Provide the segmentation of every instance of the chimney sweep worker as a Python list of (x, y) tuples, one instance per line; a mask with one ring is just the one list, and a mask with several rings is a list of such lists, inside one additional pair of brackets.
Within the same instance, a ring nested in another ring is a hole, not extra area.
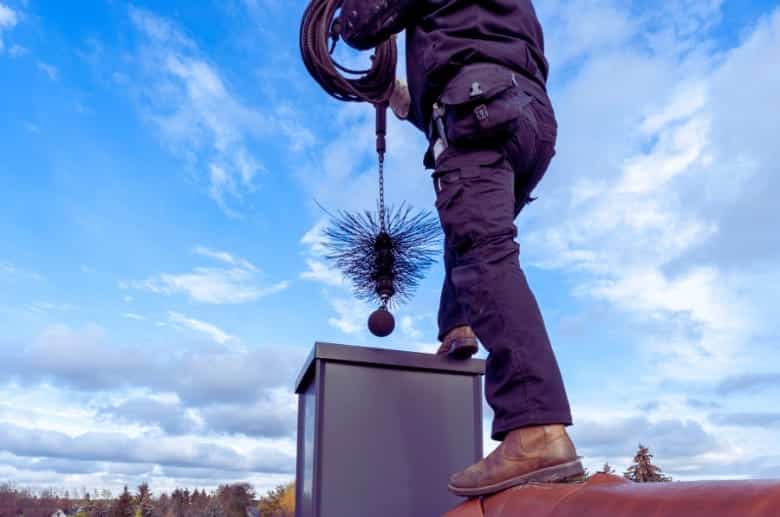
[(487, 494), (529, 482), (559, 481), (582, 475), (583, 468), (565, 428), (572, 424), (569, 402), (539, 307), (520, 266), (515, 218), (533, 199), (530, 195), (543, 176), (555, 152), (557, 122), (546, 88), (549, 66), (544, 54), (543, 32), (531, 0), (344, 0), (340, 13), (341, 37), (352, 47), (361, 50), (372, 48), (404, 29), (406, 34), (407, 85), (397, 80), (390, 105), (397, 117), (408, 120), (425, 134), (429, 145), (422, 162), (432, 173), (435, 203), (445, 236), (445, 273), (438, 314), (440, 353), (464, 360), (477, 351), (477, 337), (489, 353), (486, 361), (485, 396), (494, 413), (491, 436), (502, 443), (483, 460), (450, 477), (448, 487), (454, 494), (469, 497)]

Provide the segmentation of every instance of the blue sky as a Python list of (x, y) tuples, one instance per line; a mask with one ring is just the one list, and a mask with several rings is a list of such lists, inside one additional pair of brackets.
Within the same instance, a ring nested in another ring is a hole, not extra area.
[[(343, 280), (323, 260), (320, 231), (325, 220), (314, 199), (331, 208), (373, 208), (376, 188), (371, 108), (332, 100), (307, 76), (299, 57), (297, 33), (304, 2), (272, 0), (213, 2), (82, 2), (76, 7), (50, 2), (0, 0), (0, 326), (0, 477), (30, 487), (111, 488), (147, 480), (157, 490), (180, 486), (212, 487), (221, 482), (246, 478), (261, 491), (294, 477), (296, 401), (291, 386), (314, 340), (430, 352), (437, 348), (435, 322), (442, 268), (433, 267), (412, 302), (397, 311), (398, 329), (389, 339), (374, 339), (364, 328), (371, 307), (355, 301)], [(639, 1), (537, 1), (551, 64), (550, 92), (560, 124), (557, 155), (536, 193), (540, 198), (518, 220), (522, 264), (541, 306), (567, 386), (575, 420), (571, 433), (591, 470), (607, 461), (624, 470), (639, 441), (649, 445), (663, 469), (677, 478), (780, 477), (778, 390), (780, 383), (778, 308), (780, 242), (773, 221), (780, 188), (776, 139), (780, 109), (780, 8), (772, 1), (699, 0)], [(434, 195), (421, 161), (425, 141), (414, 129), (390, 117), (387, 190), (388, 200), (431, 209)], [(485, 406), (485, 452), (497, 445), (488, 438), (491, 411)], [(343, 59), (366, 59), (342, 48)]]

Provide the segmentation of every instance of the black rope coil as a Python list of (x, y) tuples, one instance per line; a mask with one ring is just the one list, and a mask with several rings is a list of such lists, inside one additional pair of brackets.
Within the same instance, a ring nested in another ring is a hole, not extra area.
[[(368, 70), (352, 70), (341, 65), (331, 57), (340, 36), (340, 28), (337, 14), (344, 0), (311, 0), (304, 13), (300, 30), (300, 47), (303, 60), (308, 71), (327, 93), (342, 101), (365, 101), (376, 105), (386, 103), (389, 99), (395, 84), (395, 72), (397, 60), (397, 48), (394, 36), (379, 45), (371, 56), (372, 64)], [(341, 72), (358, 77), (345, 77)]]

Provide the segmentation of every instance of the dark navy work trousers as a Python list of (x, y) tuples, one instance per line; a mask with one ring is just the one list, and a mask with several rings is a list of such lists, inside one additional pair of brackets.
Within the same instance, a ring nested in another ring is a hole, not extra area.
[(435, 160), (436, 169), (432, 175), (436, 196), (436, 206), (445, 236), (445, 277), (441, 296), (438, 319), (440, 341), (453, 327), (469, 324), (489, 354), (486, 361), (485, 396), (495, 414), (491, 436), (500, 442), (510, 430), (533, 425), (572, 423), (570, 409), (563, 382), (538, 305), (520, 265), (515, 219), (529, 201), (531, 193), (543, 176), (555, 152), (556, 128), (555, 116), (548, 99), (537, 94), (530, 103), (525, 99), (522, 115), (511, 135), (488, 144), (463, 146), (451, 145)]

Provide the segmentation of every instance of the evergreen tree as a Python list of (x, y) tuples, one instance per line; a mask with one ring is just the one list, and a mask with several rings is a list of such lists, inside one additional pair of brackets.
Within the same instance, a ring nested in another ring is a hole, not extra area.
[(134, 517), (133, 503), (133, 499), (128, 490), (126, 485), (122, 494), (114, 502), (111, 506), (110, 517)]
[(634, 462), (627, 470), (624, 474), (624, 478), (637, 482), (660, 482), (671, 481), (671, 478), (664, 475), (659, 467), (652, 464), (651, 459), (654, 456), (648, 452), (650, 451), (640, 443), (638, 450), (634, 458)]
[(144, 482), (138, 488), (138, 494), (136, 498), (136, 517), (154, 517), (154, 510), (152, 502), (152, 498), (148, 484)]
[(189, 492), (186, 490), (182, 490), (178, 488), (174, 490), (171, 496), (173, 503), (173, 513), (175, 517), (184, 517), (187, 509), (189, 505)]

